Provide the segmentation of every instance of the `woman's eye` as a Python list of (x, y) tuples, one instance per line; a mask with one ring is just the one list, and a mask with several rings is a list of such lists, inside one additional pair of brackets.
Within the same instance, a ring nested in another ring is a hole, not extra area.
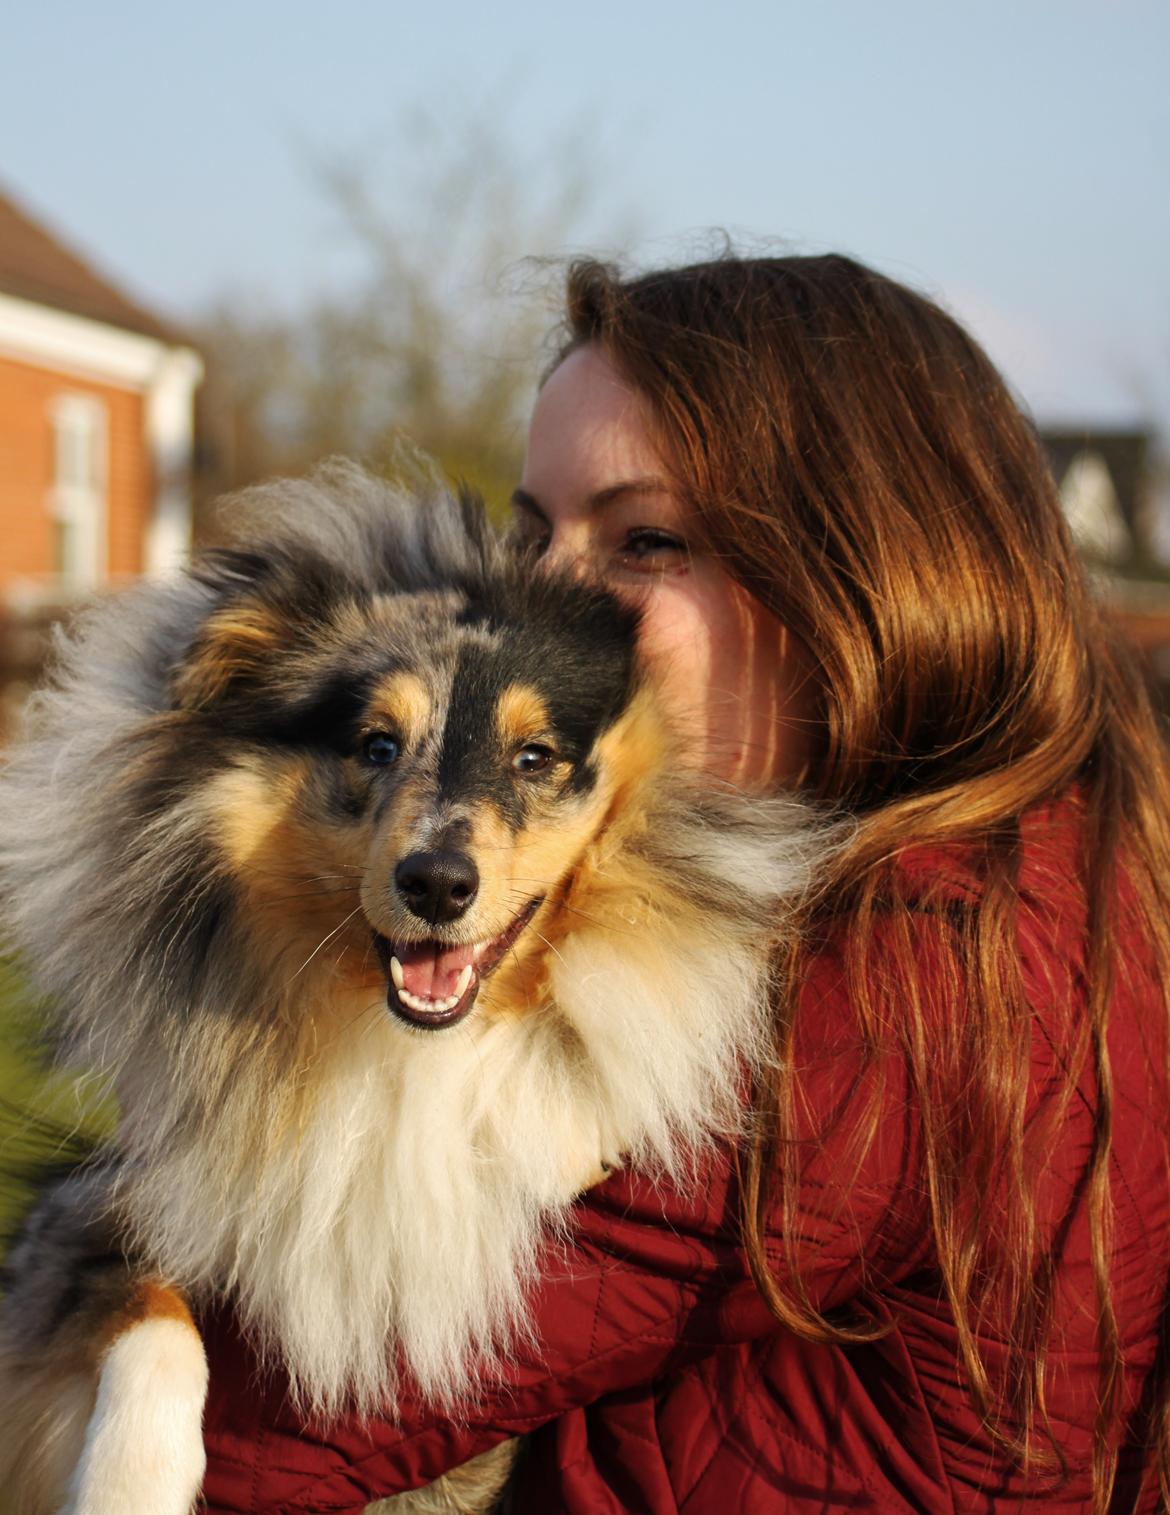
[(401, 750), (399, 742), (393, 737), (385, 733), (374, 733), (365, 738), (362, 748), (362, 754), (366, 761), (377, 766), (387, 766), (394, 763), (400, 755)]
[(680, 537), (660, 529), (652, 528), (638, 528), (627, 533), (619, 550), (620, 557), (629, 564), (655, 566), (666, 563), (671, 557), (686, 553), (686, 544)]
[(527, 775), (538, 773), (548, 768), (553, 761), (554, 755), (551, 749), (539, 744), (529, 744), (517, 750), (512, 759), (512, 767), (518, 774)]

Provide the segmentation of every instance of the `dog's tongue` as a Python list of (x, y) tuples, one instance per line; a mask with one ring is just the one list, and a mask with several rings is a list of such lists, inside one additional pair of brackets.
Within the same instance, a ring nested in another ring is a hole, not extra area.
[(474, 947), (472, 943), (449, 947), (432, 942), (415, 943), (394, 943), (393, 953), (401, 966), (404, 980), (403, 987), (413, 995), (424, 999), (443, 1000), (451, 996), (465, 967), (473, 961)]

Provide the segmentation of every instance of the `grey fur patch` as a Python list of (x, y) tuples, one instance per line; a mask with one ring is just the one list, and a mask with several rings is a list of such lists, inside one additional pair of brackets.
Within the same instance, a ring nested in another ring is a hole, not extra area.
[(76, 1331), (81, 1320), (92, 1318), (95, 1304), (104, 1309), (114, 1291), (120, 1298), (129, 1275), (109, 1203), (114, 1174), (111, 1165), (96, 1163), (50, 1182), (43, 1188), (7, 1254), (0, 1278), (0, 1338), (18, 1349), (34, 1353), (64, 1331)]

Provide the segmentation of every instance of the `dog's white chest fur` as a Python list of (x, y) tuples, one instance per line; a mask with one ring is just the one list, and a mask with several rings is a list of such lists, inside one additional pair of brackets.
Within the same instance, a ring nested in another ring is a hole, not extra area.
[[(198, 1146), (180, 1147), (129, 1181), (124, 1198), (140, 1241), (168, 1276), (196, 1293), (228, 1283), (237, 1290), (243, 1320), (288, 1367), (300, 1396), (326, 1410), (351, 1400), (367, 1408), (392, 1404), (399, 1360), (437, 1398), (458, 1395), (523, 1328), (524, 1299), (542, 1239), (559, 1223), (570, 1200), (621, 1153), (655, 1170), (679, 1173), (699, 1144), (734, 1125), (737, 1079), (757, 1052), (768, 1016), (758, 960), (739, 946), (678, 938), (663, 929), (621, 943), (579, 930), (564, 944), (553, 974), (555, 1005), (501, 1021), (478, 1016), (451, 1032), (409, 1034), (377, 1007), (356, 1020), (351, 1032), (320, 1053), (330, 1064), (302, 1121), (271, 1121), (262, 1151), (238, 1151), (232, 1107)], [(269, 1092), (243, 1078), (233, 1097), (262, 1102)]]

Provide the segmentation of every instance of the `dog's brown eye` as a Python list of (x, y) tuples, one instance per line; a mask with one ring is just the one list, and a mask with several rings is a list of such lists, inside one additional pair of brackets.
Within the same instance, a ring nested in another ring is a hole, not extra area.
[(550, 748), (537, 744), (530, 744), (519, 749), (512, 759), (512, 766), (515, 771), (525, 775), (537, 773), (547, 768), (553, 760), (554, 755)]
[(380, 766), (386, 766), (395, 762), (400, 754), (400, 744), (395, 738), (386, 733), (374, 733), (366, 737), (362, 747), (362, 753), (367, 762)]

